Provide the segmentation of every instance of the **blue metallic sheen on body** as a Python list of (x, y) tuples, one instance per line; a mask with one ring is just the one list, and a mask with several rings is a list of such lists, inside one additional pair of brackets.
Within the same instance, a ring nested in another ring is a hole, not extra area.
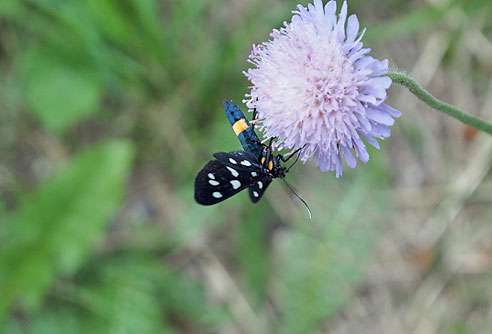
[(242, 146), (245, 151), (253, 153), (258, 160), (259, 160), (262, 155), (263, 151), (263, 146), (255, 133), (253, 129), (241, 110), (239, 108), (234, 102), (225, 100), (223, 103), (225, 109), (226, 115), (232, 127), (238, 120), (244, 119), (246, 123), (249, 127), (247, 128), (238, 135), (238, 138)]

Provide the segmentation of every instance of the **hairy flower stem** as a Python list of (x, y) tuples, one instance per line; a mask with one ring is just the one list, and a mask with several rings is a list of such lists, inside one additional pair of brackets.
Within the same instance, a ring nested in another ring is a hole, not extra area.
[(431, 107), (459, 120), (464, 123), (479, 130), (486, 132), (492, 136), (492, 124), (480, 118), (467, 113), (453, 106), (439, 100), (430, 94), (418, 84), (415, 80), (405, 73), (397, 71), (390, 71), (385, 75), (392, 79), (392, 81), (408, 88), (411, 93)]

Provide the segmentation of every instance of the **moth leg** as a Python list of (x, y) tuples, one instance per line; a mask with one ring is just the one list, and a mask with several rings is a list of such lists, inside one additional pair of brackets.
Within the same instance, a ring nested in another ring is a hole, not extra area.
[[(305, 146), (304, 144), (304, 146), (298, 149), (293, 152), (286, 158), (285, 158), (281, 155), (280, 154), (278, 155), (280, 159), (284, 162), (285, 162), (289, 161), (292, 157), (301, 151)], [(298, 157), (299, 159), (299, 154)]]
[(257, 111), (255, 107), (253, 110), (252, 120), (250, 122), (252, 130), (254, 131), (255, 125), (257, 122), (257, 118), (256, 120), (257, 115)]

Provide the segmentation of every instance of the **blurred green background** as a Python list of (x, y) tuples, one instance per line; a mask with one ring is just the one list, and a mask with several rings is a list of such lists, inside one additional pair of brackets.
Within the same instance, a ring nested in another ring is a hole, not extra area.
[[(370, 163), (345, 172), (340, 180), (308, 164), (298, 164), (287, 177), (311, 206), (314, 217), (310, 222), (303, 206), (276, 181), (259, 204), (253, 205), (243, 193), (213, 207), (198, 206), (193, 199), (193, 178), (214, 152), (241, 148), (224, 115), (222, 99), (242, 100), (249, 84), (242, 74), (252, 44), (266, 40), (270, 31), (289, 19), (297, 1), (212, 0), (0, 0), (0, 334), (33, 333), (490, 333), (492, 318), (492, 174), (492, 139), (423, 106), (400, 87), (392, 86), (388, 103), (404, 112), (380, 150), (372, 150)], [(490, 0), (450, 1), (350, 0), (349, 7), (369, 29), (364, 40), (377, 58), (389, 58), (392, 66), (407, 70), (436, 96), (471, 113), (492, 119), (492, 5)]]

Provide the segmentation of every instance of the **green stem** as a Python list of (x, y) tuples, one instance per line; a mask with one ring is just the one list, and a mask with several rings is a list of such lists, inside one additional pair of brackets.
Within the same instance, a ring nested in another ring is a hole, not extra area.
[(409, 89), (411, 93), (431, 107), (457, 119), (466, 124), (479, 130), (486, 132), (492, 136), (492, 124), (480, 118), (467, 113), (455, 107), (437, 99), (430, 94), (424, 89), (412, 78), (407, 74), (397, 71), (390, 71), (385, 75), (391, 78), (394, 82), (404, 86)]

